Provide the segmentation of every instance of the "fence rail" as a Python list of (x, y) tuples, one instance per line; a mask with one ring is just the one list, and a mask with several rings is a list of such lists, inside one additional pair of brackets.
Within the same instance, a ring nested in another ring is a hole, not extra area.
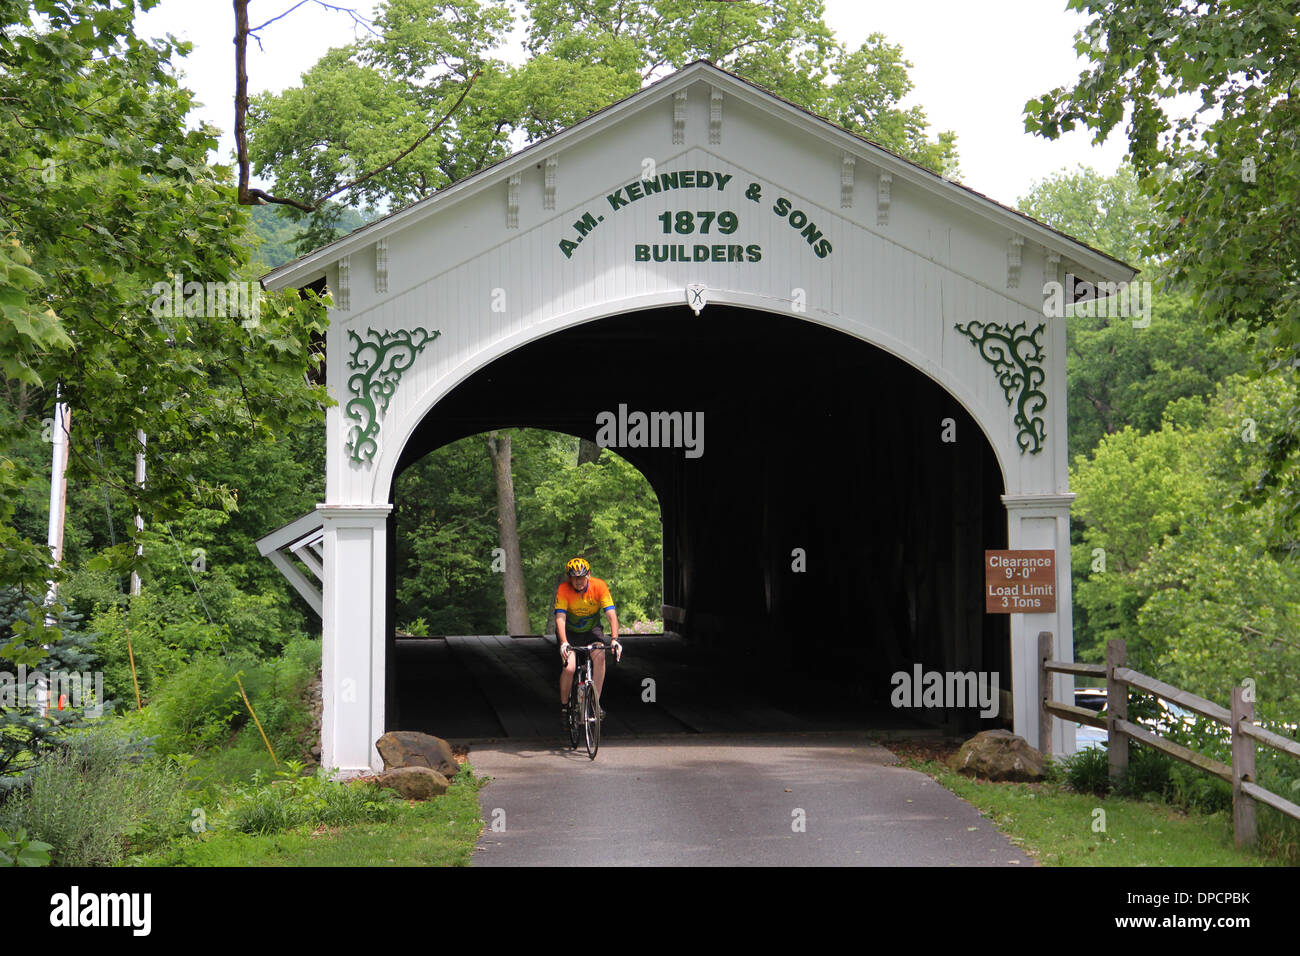
[[(1261, 744), (1300, 758), (1300, 743), (1254, 723), (1254, 701), (1241, 686), (1234, 687), (1230, 709), (1125, 666), (1127, 645), (1121, 639), (1107, 642), (1105, 665), (1052, 660), (1055, 644), (1051, 632), (1039, 633), (1040, 743), (1045, 751), (1050, 750), (1052, 719), (1070, 720), (1107, 730), (1109, 772), (1112, 780), (1119, 783), (1127, 770), (1130, 740), (1134, 740), (1223, 779), (1232, 785), (1234, 838), (1238, 847), (1257, 843), (1256, 802), (1263, 803), (1300, 821), (1300, 806), (1259, 786), (1255, 781), (1256, 746)], [(1225, 763), (1166, 739), (1148, 728), (1128, 721), (1128, 696), (1130, 688), (1166, 701), (1230, 728), (1232, 763)], [(1049, 699), (1050, 676), (1055, 673), (1106, 678), (1107, 716), (1103, 717), (1089, 709)]]

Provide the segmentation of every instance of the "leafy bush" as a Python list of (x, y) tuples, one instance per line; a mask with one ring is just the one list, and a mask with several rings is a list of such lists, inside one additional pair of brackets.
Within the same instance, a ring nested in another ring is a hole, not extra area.
[(252, 835), (280, 832), (302, 826), (345, 826), (365, 822), (379, 822), (394, 819), (401, 804), (397, 794), (368, 783), (345, 784), (330, 780), (322, 767), (312, 776), (301, 776), (302, 763), (292, 762), (287, 770), (278, 771), (273, 781), (263, 784), (261, 774), (255, 774), (251, 785), (234, 789), (230, 804), (216, 825)]
[(211, 657), (200, 657), (181, 667), (159, 690), (145, 711), (146, 724), (157, 737), (156, 747), (161, 754), (187, 753), (213, 745), (228, 736), (237, 717), (246, 713), (235, 680), (235, 670), (231, 662)]
[(1172, 777), (1174, 766), (1180, 763), (1174, 759), (1141, 744), (1130, 742), (1128, 766), (1123, 780), (1118, 789), (1121, 794), (1139, 799), (1152, 798), (1172, 801), (1174, 792)]
[(1103, 797), (1110, 792), (1111, 786), (1109, 775), (1108, 754), (1104, 748), (1086, 748), (1060, 759), (1057, 765), (1062, 778), (1069, 787), (1078, 792), (1095, 794)]
[(309, 702), (304, 699), (307, 688), (319, 674), (321, 662), (321, 641), (299, 636), (290, 641), (276, 658), (241, 667), (244, 687), (266, 734), (277, 754), (284, 757), (312, 727), (312, 715)]
[(143, 834), (172, 830), (183, 816), (183, 783), (175, 766), (149, 757), (147, 743), (137, 738), (118, 735), (107, 720), (89, 730), (67, 734), (60, 749), (43, 757), (26, 789), (11, 796), (0, 808), (0, 828), (11, 831), (23, 828), (51, 846), (53, 859), (60, 866), (112, 866), (123, 860), (128, 841)]
[(45, 866), (50, 863), (50, 855), (48, 851), (52, 849), (51, 845), (38, 841), (28, 840), (25, 828), (19, 828), (12, 837), (3, 830), (0, 830), (0, 867), (34, 867)]

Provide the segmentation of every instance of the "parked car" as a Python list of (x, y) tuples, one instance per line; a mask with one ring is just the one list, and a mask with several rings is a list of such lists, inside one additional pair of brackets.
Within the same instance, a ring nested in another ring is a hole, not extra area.
[[(1107, 732), (1103, 729), (1076, 722), (1076, 746), (1078, 750), (1103, 747), (1107, 741)], [(1104, 688), (1076, 688), (1074, 692), (1075, 705), (1098, 713), (1105, 707), (1107, 700), (1107, 692)]]

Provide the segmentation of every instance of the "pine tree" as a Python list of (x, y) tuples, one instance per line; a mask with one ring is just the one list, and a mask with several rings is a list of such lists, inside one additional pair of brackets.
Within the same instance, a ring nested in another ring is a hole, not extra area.
[[(23, 783), (42, 752), (56, 745), (60, 735), (70, 729), (86, 726), (97, 717), (111, 712), (111, 701), (101, 699), (102, 679), (96, 684), (92, 668), (96, 659), (92, 646), (97, 635), (80, 630), (81, 615), (61, 609), (55, 622), (61, 634), (60, 640), (46, 646), (47, 656), (35, 667), (0, 672), (0, 793)], [(15, 622), (27, 620), (28, 597), (15, 590), (0, 590), (0, 648), (13, 639)], [(37, 683), (44, 678), (50, 690), (48, 715), (41, 715), (37, 700)], [(51, 681), (51, 675), (58, 675), (60, 679)]]

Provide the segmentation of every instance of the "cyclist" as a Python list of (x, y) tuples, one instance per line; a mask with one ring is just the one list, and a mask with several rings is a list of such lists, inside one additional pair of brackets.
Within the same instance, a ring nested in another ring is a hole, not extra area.
[[(587, 644), (603, 640), (603, 633), (597, 621), (602, 610), (608, 618), (611, 637), (610, 649), (614, 652), (616, 661), (621, 659), (621, 646), (618, 640), (618, 623), (615, 604), (605, 581), (591, 576), (589, 563), (583, 557), (575, 557), (566, 564), (567, 577), (557, 588), (554, 605), (556, 627), (563, 668), (560, 678), (561, 713), (563, 724), (567, 728), (569, 719), (568, 703), (576, 668), (576, 657), (569, 645), (570, 636), (580, 639), (580, 643)], [(598, 700), (602, 689), (605, 666), (604, 653), (592, 653), (592, 665)], [(606, 716), (602, 706), (601, 717)]]

